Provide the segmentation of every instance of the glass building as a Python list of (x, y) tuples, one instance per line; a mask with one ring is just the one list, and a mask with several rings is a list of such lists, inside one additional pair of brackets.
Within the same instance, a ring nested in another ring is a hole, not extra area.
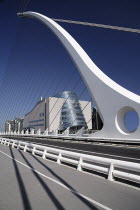
[(64, 91), (64, 92), (56, 94), (56, 95), (52, 97), (54, 97), (66, 99), (62, 107), (60, 119), (60, 123), (59, 130), (64, 130), (68, 128), (68, 127), (72, 130), (77, 130), (83, 127), (84, 125), (85, 129), (87, 126), (85, 118), (82, 111), (81, 106), (79, 102), (78, 98), (75, 92), (69, 91)]

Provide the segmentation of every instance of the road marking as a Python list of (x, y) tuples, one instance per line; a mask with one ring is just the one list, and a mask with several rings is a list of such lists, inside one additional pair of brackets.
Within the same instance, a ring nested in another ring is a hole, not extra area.
[(75, 194), (94, 204), (106, 210), (112, 210), (112, 209), (92, 199), (82, 194), (77, 191), (73, 190), (60, 182), (55, 180), (55, 179), (49, 177), (35, 169), (30, 167), (27, 165), (14, 158), (13, 158), (9, 155), (0, 150), (0, 154), (1, 153), (8, 157), (16, 162), (29, 169), (32, 171), (33, 171), (38, 174), (44, 177), (45, 178), (46, 178), (62, 187), (66, 189), (74, 194)]
[(113, 157), (117, 157), (127, 159), (137, 160), (140, 161), (140, 159), (128, 157), (121, 156), (117, 155), (112, 155), (103, 153), (88, 151), (84, 150), (80, 150), (72, 148), (66, 147), (57, 146), (48, 144), (44, 144), (35, 142), (26, 141), (26, 142), (40, 145), (46, 146), (46, 145), (50, 147), (52, 146), (53, 147), (65, 149), (70, 149), (71, 150), (85, 152), (94, 154), (105, 155)]

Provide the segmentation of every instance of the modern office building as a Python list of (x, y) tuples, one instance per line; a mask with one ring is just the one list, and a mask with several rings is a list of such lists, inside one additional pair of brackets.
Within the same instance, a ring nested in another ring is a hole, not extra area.
[(82, 101), (78, 100), (76, 93), (69, 91), (65, 91), (63, 92), (58, 94), (52, 97), (46, 98), (41, 98), (41, 99), (29, 113), (25, 115), (23, 123), (23, 128), (26, 129), (34, 129), (37, 131), (39, 128), (43, 133), (47, 128), (49, 132), (53, 132), (57, 129), (62, 131), (69, 127), (71, 129), (75, 129), (79, 130), (80, 128), (84, 126), (85, 128), (92, 129), (92, 119), (91, 121), (92, 115), (91, 102), (87, 101)]

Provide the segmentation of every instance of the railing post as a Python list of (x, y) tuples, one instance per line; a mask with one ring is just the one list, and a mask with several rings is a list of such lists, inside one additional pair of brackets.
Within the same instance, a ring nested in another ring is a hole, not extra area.
[(7, 140), (5, 138), (4, 145), (6, 145)]
[(25, 145), (24, 149), (24, 153), (25, 151), (26, 153), (27, 145)]
[(36, 149), (34, 145), (32, 152), (32, 155), (35, 155), (35, 151)]
[(82, 171), (82, 165), (81, 167), (82, 161), (83, 163), (82, 157), (80, 157), (77, 168), (77, 170)]
[(45, 159), (46, 157), (47, 150), (45, 148), (42, 158)]
[(114, 180), (113, 175), (114, 166), (112, 162), (110, 165), (108, 177), (108, 180), (113, 181)]
[(38, 135), (40, 136), (41, 134), (41, 129), (38, 129), (37, 134)]
[(18, 149), (20, 148), (20, 142), (18, 142), (17, 150)]
[(9, 146), (10, 144), (10, 140), (9, 140), (7, 145)]
[(47, 137), (48, 133), (48, 128), (44, 131), (43, 135), (46, 135)]
[(12, 147), (13, 148), (14, 148), (15, 142), (13, 142)]
[(59, 153), (57, 161), (58, 164), (61, 164), (61, 157), (62, 157), (61, 153)]

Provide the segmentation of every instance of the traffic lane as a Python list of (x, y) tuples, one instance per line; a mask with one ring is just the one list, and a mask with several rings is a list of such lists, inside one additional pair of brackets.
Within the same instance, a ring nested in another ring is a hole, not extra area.
[[(38, 139), (24, 138), (13, 138), (16, 139), (28, 142), (32, 142), (42, 144), (48, 146), (54, 146), (58, 148), (61, 147), (67, 148), (69, 150), (73, 149), (80, 153), (91, 154), (92, 156), (94, 151), (96, 154), (97, 155), (110, 158), (114, 158), (113, 157), (121, 160), (135, 162), (140, 163), (140, 150), (138, 149), (130, 148), (126, 147), (122, 148), (110, 146), (100, 145), (95, 145), (88, 143), (76, 143), (53, 140)], [(133, 159), (134, 157), (134, 161)]]
[[(58, 146), (47, 144), (45, 144), (37, 143), (39, 145), (50, 147), (53, 147), (54, 148), (66, 150), (74, 152), (82, 153), (90, 155), (94, 155), (95, 156), (108, 158), (121, 160), (126, 161), (134, 162), (136, 163), (140, 163), (140, 159), (133, 158), (127, 157), (116, 155), (105, 154), (100, 152), (92, 152), (84, 150), (74, 149), (67, 147)], [(29, 141), (26, 142), (30, 143)], [(34, 142), (35, 144), (36, 144), (36, 142)]]
[[(14, 151), (15, 158), (26, 164), (27, 164), (26, 159), (25, 161), (25, 157), (34, 169), (35, 168), (42, 173), (52, 178), (73, 189), (95, 200), (96, 201), (100, 201), (100, 203), (106, 206), (108, 206), (112, 209), (138, 209), (140, 192), (139, 190), (113, 182), (111, 182), (102, 178), (95, 176), (79, 172), (75, 170), (68, 167), (63, 166), (47, 160), (44, 160), (35, 156), (35, 157), (27, 153), (22, 152), (15, 149), (12, 149), (13, 153)], [(10, 155), (9, 147), (2, 145), (1, 144), (2, 151), (6, 152)], [(80, 208), (75, 208), (78, 209)]]

